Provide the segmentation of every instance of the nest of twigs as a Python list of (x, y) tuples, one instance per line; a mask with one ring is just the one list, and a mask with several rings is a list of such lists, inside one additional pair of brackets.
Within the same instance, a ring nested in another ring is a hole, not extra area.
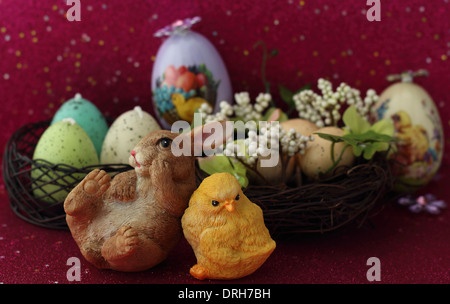
[(3, 162), (3, 176), (10, 200), (10, 206), (16, 215), (30, 223), (48, 228), (61, 229), (67, 229), (63, 205), (65, 201), (57, 198), (61, 195), (54, 195), (59, 191), (70, 192), (82, 179), (88, 173), (97, 167), (114, 175), (121, 172), (129, 170), (130, 166), (121, 164), (115, 165), (99, 165), (80, 168), (71, 167), (65, 164), (53, 164), (42, 160), (38, 162), (32, 159), (35, 148), (41, 135), (49, 125), (49, 121), (27, 124), (13, 134), (6, 145)]
[[(247, 197), (262, 208), (266, 225), (272, 235), (290, 235), (304, 233), (323, 233), (335, 230), (352, 223), (361, 226), (369, 216), (374, 214), (383, 207), (393, 186), (393, 177), (385, 156), (380, 155), (368, 162), (360, 160), (352, 167), (338, 167), (333, 176), (319, 181), (306, 183), (300, 186), (291, 186), (286, 184), (272, 185), (249, 185), (244, 191)], [(209, 175), (197, 167), (197, 183)]]
[[(264, 185), (260, 186), (249, 185), (244, 191), (251, 201), (258, 204), (263, 209), (266, 225), (273, 235), (308, 233), (322, 233), (332, 231), (352, 223), (360, 224), (386, 202), (385, 197), (392, 188), (393, 178), (385, 157), (381, 156), (366, 162), (360, 162), (350, 168), (340, 168), (332, 177), (316, 182), (295, 186), (283, 184), (272, 186)], [(62, 164), (54, 164), (41, 161), (37, 162), (32, 159), (35, 147), (41, 135), (49, 125), (48, 121), (25, 125), (13, 134), (6, 146), (3, 163), (3, 176), (10, 200), (10, 206), (16, 215), (31, 223), (48, 228), (63, 229), (67, 228), (63, 206), (64, 200), (55, 199), (54, 192), (48, 193), (44, 188), (48, 183), (61, 188), (68, 192), (80, 182), (84, 175), (97, 167), (113, 175), (132, 169), (126, 164), (92, 166), (79, 169)], [(198, 185), (208, 175), (197, 166), (196, 175)], [(45, 181), (37, 183), (31, 173), (38, 169), (40, 178), (46, 176)], [(35, 196), (36, 190), (40, 193), (39, 197)]]

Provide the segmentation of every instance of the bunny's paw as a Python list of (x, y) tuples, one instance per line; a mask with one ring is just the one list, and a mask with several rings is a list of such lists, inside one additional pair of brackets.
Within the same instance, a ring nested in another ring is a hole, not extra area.
[(90, 195), (100, 196), (109, 188), (111, 179), (109, 175), (104, 171), (103, 170), (95, 169), (86, 176), (84, 180), (84, 186), (83, 188), (86, 193)]
[(131, 227), (127, 226), (124, 226), (120, 228), (115, 237), (116, 238), (115, 243), (117, 252), (116, 253), (117, 255), (122, 257), (127, 256), (131, 254), (136, 250), (139, 243), (139, 236), (137, 231)]

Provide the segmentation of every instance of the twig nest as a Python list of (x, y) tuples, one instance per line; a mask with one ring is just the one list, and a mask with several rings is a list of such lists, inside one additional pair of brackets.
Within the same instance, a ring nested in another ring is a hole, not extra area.
[[(324, 139), (318, 136), (315, 136), (315, 140), (310, 143), (310, 147), (306, 150), (305, 154), (300, 157), (300, 164), (302, 172), (309, 178), (317, 181), (322, 175), (327, 177), (331, 175), (335, 169), (341, 166), (350, 166), (354, 163), (355, 159), (351, 146), (346, 146), (346, 144), (341, 142), (334, 145), (334, 162), (332, 156), (332, 142)], [(344, 131), (337, 127), (326, 127), (319, 129), (313, 133), (322, 133), (340, 136), (344, 136)]]

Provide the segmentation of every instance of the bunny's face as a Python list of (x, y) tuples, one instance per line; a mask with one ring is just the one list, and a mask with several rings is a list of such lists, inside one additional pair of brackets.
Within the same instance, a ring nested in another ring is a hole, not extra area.
[[(136, 146), (131, 153), (129, 160), (130, 165), (135, 168), (135, 170), (138, 176), (148, 177), (153, 174), (165, 174), (155, 169), (158, 168), (165, 168), (172, 171), (168, 173), (171, 173), (174, 179), (183, 179), (187, 177), (186, 174), (193, 174), (193, 172), (185, 172), (192, 170), (190, 163), (192, 162), (193, 158), (189, 156), (174, 156), (171, 150), (173, 139), (180, 134), (165, 130), (159, 130), (151, 133), (144, 137)], [(158, 162), (164, 166), (154, 166), (154, 162)]]

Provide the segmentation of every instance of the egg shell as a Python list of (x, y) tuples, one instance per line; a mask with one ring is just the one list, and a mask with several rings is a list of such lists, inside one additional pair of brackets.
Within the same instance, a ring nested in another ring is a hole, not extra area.
[(135, 108), (122, 114), (114, 121), (106, 135), (102, 148), (100, 159), (102, 164), (127, 164), (131, 151), (145, 135), (153, 131), (162, 129), (161, 128), (155, 119), (148, 113), (144, 111), (139, 107), (135, 107)]
[(79, 125), (83, 128), (90, 138), (94, 145), (98, 156), (100, 156), (103, 142), (107, 132), (108, 132), (108, 125), (103, 115), (95, 105), (86, 99), (82, 98), (80, 94), (76, 94), (74, 98), (67, 101), (58, 109), (53, 118), (51, 124), (53, 124), (65, 118), (73, 118), (76, 122)]
[(312, 134), (315, 131), (319, 129), (315, 124), (307, 120), (298, 118), (296, 119), (290, 119), (286, 121), (281, 122), (280, 124), (282, 127), (286, 132), (290, 130), (292, 128), (297, 132), (304, 136), (308, 136)]
[[(256, 165), (256, 169), (260, 175), (261, 174), (264, 177), (265, 181), (272, 185), (275, 185), (283, 182), (284, 181), (283, 172), (283, 164), (281, 159), (278, 159), (278, 162), (273, 166), (262, 166), (261, 161), (263, 159), (269, 160), (271, 158), (269, 157), (265, 157), (261, 156), (258, 160)], [(256, 180), (260, 183), (262, 181)]]
[[(344, 136), (344, 131), (337, 127), (326, 127), (316, 130), (312, 135), (314, 136), (314, 141), (310, 142), (310, 146), (300, 158), (300, 165), (303, 173), (310, 178), (316, 180), (320, 178), (319, 172), (325, 174), (325, 177), (331, 174), (326, 174), (327, 170), (333, 166), (333, 162), (331, 158), (331, 150), (332, 142), (322, 138), (317, 135), (314, 135), (314, 133), (322, 133), (340, 136)], [(352, 147), (348, 147), (343, 154), (341, 159), (336, 167), (345, 166), (350, 166), (354, 163), (355, 157), (352, 150)], [(341, 142), (336, 144), (334, 148), (334, 157), (336, 161), (338, 160), (340, 155), (346, 144)]]
[[(212, 77), (217, 84), (210, 83), (204, 87), (188, 86), (197, 97), (201, 97), (207, 100), (214, 110), (214, 113), (220, 111), (220, 102), (225, 101), (230, 103), (233, 98), (233, 92), (229, 73), (221, 56), (215, 47), (206, 37), (199, 33), (187, 29), (178, 33), (177, 30), (164, 40), (157, 53), (153, 66), (151, 80), (151, 86), (153, 94), (153, 100), (154, 112), (157, 116), (162, 127), (169, 130), (173, 122), (179, 120), (178, 110), (174, 105), (171, 99), (170, 94), (175, 92), (170, 92), (165, 89), (175, 88), (178, 76), (186, 79), (184, 80), (192, 84), (196, 82), (189, 73), (188, 69), (192, 68), (197, 69), (199, 73), (195, 73), (195, 76), (203, 75)], [(160, 98), (158, 92), (168, 96), (170, 98)], [(205, 68), (208, 72), (200, 73), (201, 67)], [(189, 110), (194, 111), (195, 107)], [(190, 107), (184, 107), (185, 110)]]
[(389, 156), (392, 160), (391, 165), (392, 172), (397, 178), (397, 182), (394, 188), (400, 192), (412, 192), (417, 190), (428, 183), (433, 177), (441, 165), (443, 155), (444, 141), (443, 128), (439, 113), (436, 106), (431, 97), (421, 86), (411, 82), (399, 82), (390, 86), (384, 91), (380, 95), (378, 102), (374, 106), (374, 110), (372, 113), (372, 120), (390, 119), (394, 124), (394, 136), (400, 140), (396, 144), (396, 151)]
[[(62, 187), (70, 187), (76, 180), (80, 180), (85, 174), (79, 172), (74, 175), (75, 179), (63, 172), (51, 172), (44, 168), (41, 170), (37, 169), (40, 163), (45, 164), (42, 160), (55, 164), (61, 164), (78, 168), (99, 164), (98, 157), (94, 146), (91, 140), (82, 127), (72, 121), (63, 120), (55, 123), (49, 126), (41, 136), (36, 146), (33, 156), (33, 160), (35, 160), (31, 176), (34, 181), (34, 186), (38, 187), (33, 192), (37, 199), (51, 193), (54, 200), (47, 197), (41, 199), (47, 202), (63, 201), (71, 189)], [(64, 178), (58, 178), (58, 176), (64, 176)], [(42, 187), (43, 191), (39, 188)]]
[[(280, 124), (287, 133), (292, 127), (295, 131), (304, 136), (309, 136), (315, 131), (319, 129), (317, 125), (308, 120), (299, 118), (291, 119), (281, 122)], [(288, 180), (295, 174), (296, 176), (296, 182), (299, 187), (302, 182), (301, 178), (300, 169), (300, 155), (298, 154), (290, 158), (286, 166), (285, 178)]]

